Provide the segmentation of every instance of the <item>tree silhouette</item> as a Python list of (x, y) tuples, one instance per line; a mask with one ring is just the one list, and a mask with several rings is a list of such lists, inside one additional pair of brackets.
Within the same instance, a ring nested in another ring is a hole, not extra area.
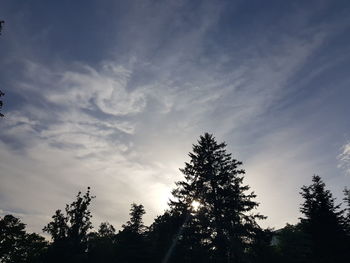
[[(185, 168), (179, 170), (184, 174), (185, 180), (176, 183), (177, 187), (172, 193), (175, 199), (170, 202), (171, 209), (181, 214), (188, 214), (190, 218), (184, 225), (184, 231), (180, 243), (188, 242), (188, 249), (194, 252), (193, 257), (200, 255), (205, 255), (204, 251), (210, 252), (212, 262), (242, 262), (246, 255), (246, 252), (253, 243), (260, 228), (255, 220), (265, 218), (263, 215), (251, 213), (253, 209), (257, 207), (258, 203), (253, 200), (256, 196), (253, 192), (247, 193), (249, 186), (243, 184), (243, 180), (244, 170), (238, 168), (243, 164), (232, 158), (231, 154), (226, 152), (226, 144), (222, 143), (218, 144), (213, 135), (206, 133), (198, 139), (198, 144), (193, 145), (193, 152), (189, 154), (190, 158), (190, 162), (185, 164)], [(194, 211), (192, 204), (194, 200), (201, 205)], [(207, 261), (209, 256), (205, 256)]]
[(98, 234), (100, 237), (107, 238), (113, 238), (115, 235), (115, 229), (112, 225), (107, 222), (102, 222), (104, 223), (101, 223), (98, 230)]
[(143, 222), (142, 218), (145, 213), (144, 208), (142, 204), (138, 205), (133, 203), (130, 210), (130, 218), (127, 223), (122, 226), (123, 229), (117, 234), (116, 239), (116, 256), (119, 261), (122, 262), (134, 263), (139, 262), (145, 262), (149, 261), (149, 250), (148, 243), (146, 239), (146, 228)]
[(328, 262), (342, 262), (345, 258), (345, 232), (343, 226), (343, 210), (340, 210), (340, 205), (335, 205), (335, 198), (333, 198), (331, 192), (325, 189), (325, 183), (321, 180), (320, 176), (314, 175), (312, 178), (312, 184), (309, 186), (303, 186), (302, 189), (301, 194), (304, 199), (304, 203), (301, 205), (300, 210), (305, 216), (301, 219), (301, 225), (304, 232), (310, 236), (311, 247), (311, 258), (307, 261), (312, 262)]
[(177, 236), (180, 230), (182, 230), (182, 225), (185, 218), (181, 215), (177, 213), (171, 213), (175, 211), (167, 211), (162, 215), (157, 217), (151, 226), (148, 234), (151, 244), (153, 262), (164, 262), (165, 256), (169, 253), (169, 249), (176, 246), (176, 252), (172, 253), (171, 262), (183, 262), (185, 249), (181, 244), (176, 244), (177, 240)]
[(349, 237), (350, 237), (350, 190), (346, 188), (345, 188), (343, 192), (344, 193), (344, 197), (343, 199), (345, 203), (346, 207), (345, 210), (345, 214), (344, 221), (346, 230)]
[(107, 222), (102, 222), (99, 227), (98, 232), (94, 232), (89, 234), (88, 247), (88, 252), (89, 262), (115, 262), (115, 229), (112, 225)]
[(300, 224), (294, 225), (287, 224), (284, 228), (281, 229), (276, 233), (277, 237), (276, 251), (279, 256), (279, 262), (292, 263), (302, 263), (307, 262), (310, 258), (311, 250), (310, 243), (310, 239), (309, 235), (304, 232)]
[(30, 234), (26, 233), (25, 226), (19, 219), (11, 215), (6, 215), (2, 218), (0, 218), (0, 262), (6, 263), (39, 262), (44, 262), (44, 258), (43, 258), (47, 248), (47, 243), (44, 238), (34, 233)]
[(90, 189), (88, 186), (87, 192), (82, 196), (81, 192), (79, 192), (74, 202), (66, 205), (65, 216), (61, 210), (57, 210), (55, 214), (52, 218), (54, 220), (44, 227), (43, 231), (48, 233), (52, 236), (53, 243), (50, 248), (50, 252), (51, 260), (55, 262), (60, 262), (63, 260), (69, 262), (73, 261), (76, 262), (82, 262), (86, 260), (87, 256), (86, 251), (87, 251), (88, 231), (92, 228), (91, 219), (92, 215), (89, 209), (89, 205), (94, 197), (90, 195)]
[(125, 230), (136, 233), (140, 234), (144, 233), (144, 232), (146, 229), (145, 225), (143, 224), (143, 220), (142, 218), (145, 213), (144, 207), (142, 204), (138, 205), (134, 203), (131, 205), (130, 214), (129, 212), (130, 218), (130, 219), (126, 224), (122, 226)]

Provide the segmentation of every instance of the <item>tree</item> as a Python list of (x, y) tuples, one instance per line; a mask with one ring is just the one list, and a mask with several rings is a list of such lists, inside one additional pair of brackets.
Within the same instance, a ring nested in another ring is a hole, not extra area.
[(340, 205), (335, 205), (335, 200), (330, 191), (325, 189), (325, 183), (322, 181), (320, 176), (314, 175), (312, 178), (312, 184), (309, 186), (303, 186), (302, 188), (301, 194), (304, 199), (304, 203), (301, 205), (300, 210), (305, 216), (301, 219), (301, 226), (304, 232), (310, 237), (311, 247), (311, 258), (307, 261), (312, 262), (328, 262), (342, 262), (345, 258), (345, 233), (343, 225), (343, 210), (340, 210)]
[(94, 232), (89, 234), (88, 247), (88, 252), (89, 262), (115, 262), (115, 234), (115, 229), (112, 225), (107, 222), (102, 222), (99, 227), (98, 232)]
[[(153, 262), (169, 262), (164, 260), (166, 259), (168, 254), (172, 254), (171, 258), (171, 262), (183, 262), (186, 247), (180, 246), (184, 244), (176, 244), (179, 231), (183, 230), (182, 229), (182, 225), (184, 221), (184, 217), (182, 215), (175, 213), (171, 213), (171, 211), (167, 211), (162, 215), (158, 216), (150, 227), (148, 234), (148, 237), (151, 243), (151, 251)], [(171, 252), (176, 248), (176, 252), (172, 253)]]
[(307, 262), (310, 257), (310, 237), (303, 230), (300, 224), (294, 225), (287, 224), (285, 227), (275, 232), (276, 243), (274, 246), (279, 256), (279, 262), (292, 263), (302, 263)]
[(142, 218), (145, 213), (144, 207), (142, 204), (138, 205), (134, 203), (131, 206), (130, 212), (129, 214), (130, 216), (130, 220), (124, 225), (122, 227), (127, 230), (135, 233), (142, 234), (145, 230), (146, 228), (143, 222)]
[(146, 228), (143, 222), (142, 218), (145, 213), (144, 208), (142, 204), (138, 205), (133, 203), (130, 210), (130, 218), (127, 223), (122, 226), (123, 229), (117, 234), (116, 239), (116, 251), (117, 259), (122, 262), (126, 262), (130, 263), (137, 262), (147, 262), (149, 259), (148, 247), (148, 243), (146, 237)]
[(115, 229), (113, 225), (112, 225), (107, 222), (102, 222), (99, 227), (98, 234), (100, 237), (109, 238), (113, 238), (115, 234)]
[[(243, 185), (245, 171), (239, 168), (243, 164), (232, 158), (232, 155), (226, 152), (226, 143), (217, 143), (213, 135), (205, 133), (193, 147), (193, 152), (189, 154), (190, 162), (185, 164), (185, 168), (179, 170), (184, 174), (185, 180), (176, 183), (177, 187), (172, 193), (174, 198), (170, 203), (170, 209), (181, 214), (186, 214), (189, 219), (184, 225), (184, 230), (181, 238), (181, 242), (188, 242), (188, 248), (193, 251), (197, 250), (197, 254), (203, 254), (203, 251), (210, 251), (212, 262), (242, 262), (246, 256), (246, 252), (253, 243), (260, 228), (255, 220), (260, 219), (264, 219), (265, 217), (257, 213), (251, 211), (259, 205), (254, 200), (255, 196), (254, 192), (246, 193), (251, 188), (247, 185)], [(194, 200), (199, 207), (194, 211)]]
[(90, 195), (90, 187), (88, 187), (87, 192), (82, 196), (81, 192), (79, 192), (74, 202), (69, 205), (66, 205), (65, 214), (63, 214), (61, 210), (57, 210), (55, 214), (52, 218), (54, 220), (44, 227), (43, 231), (48, 233), (51, 235), (53, 242), (50, 253), (53, 259), (51, 260), (62, 261), (62, 260), (69, 261), (73, 261), (77, 262), (85, 260), (86, 256), (88, 236), (88, 232), (92, 227), (91, 219), (92, 215), (89, 209), (91, 202), (94, 197)]
[(44, 238), (35, 233), (27, 234), (25, 228), (25, 224), (21, 222), (19, 218), (17, 218), (12, 215), (6, 215), (2, 218), (0, 218), (0, 262), (7, 263), (37, 262), (42, 262), (47, 248), (47, 243)]
[(345, 188), (343, 192), (344, 192), (344, 197), (343, 201), (344, 201), (346, 206), (345, 211), (345, 215), (344, 220), (346, 231), (349, 237), (350, 237), (350, 190), (346, 188)]

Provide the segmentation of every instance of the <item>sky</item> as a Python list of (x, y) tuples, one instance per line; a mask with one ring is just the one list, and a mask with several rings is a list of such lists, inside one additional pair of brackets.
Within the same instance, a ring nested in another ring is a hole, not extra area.
[(302, 199), (299, 193), (302, 186), (311, 184), (312, 175), (319, 174), (340, 203), (344, 186), (350, 187), (350, 15), (350, 2), (340, 0), (295, 1), (221, 0), (165, 0), (39, 1), (3, 0), (0, 5), (0, 19), (6, 20), (0, 39), (0, 88), (5, 94), (2, 112), (6, 116), (0, 120), (0, 216), (10, 213), (21, 218), (29, 230), (40, 233), (55, 211), (74, 201), (76, 194), (90, 186), (95, 198), (91, 207), (95, 227), (107, 220), (118, 229), (127, 221), (131, 202), (142, 203), (146, 208), (145, 222), (149, 225), (156, 216), (162, 214), (176, 182), (183, 178), (179, 168), (183, 168), (194, 143), (206, 132), (213, 133), (218, 142), (225, 141), (234, 158), (242, 162), (246, 172), (245, 181), (257, 195), (258, 212), (269, 217), (260, 224), (264, 227), (281, 228), (287, 223), (296, 223), (301, 215), (299, 209)]

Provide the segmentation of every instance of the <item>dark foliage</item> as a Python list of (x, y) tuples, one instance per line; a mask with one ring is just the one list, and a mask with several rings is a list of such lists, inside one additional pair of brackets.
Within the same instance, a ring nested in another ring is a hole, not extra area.
[(44, 257), (47, 249), (48, 243), (44, 238), (34, 233), (30, 234), (26, 233), (25, 228), (25, 224), (21, 223), (20, 219), (15, 217), (11, 215), (6, 215), (2, 218), (0, 218), (0, 262), (7, 263), (38, 262), (44, 262)]
[(89, 234), (88, 243), (88, 252), (89, 262), (115, 262), (116, 255), (115, 250), (115, 229), (110, 223), (104, 222), (100, 224), (97, 234), (96, 232), (94, 232)]
[(344, 211), (340, 209), (340, 205), (336, 205), (333, 197), (330, 191), (325, 189), (325, 185), (319, 176), (315, 175), (312, 179), (313, 183), (309, 186), (303, 186), (301, 194), (304, 199), (304, 202), (301, 206), (300, 211), (305, 215), (301, 220), (301, 226), (304, 233), (308, 235), (310, 239), (311, 256), (308, 262), (316, 262), (320, 263), (325, 262), (343, 262), (346, 257), (346, 238), (343, 221), (343, 215)]
[(344, 190), (344, 201), (346, 206), (344, 220), (345, 227), (348, 237), (350, 237), (350, 190), (346, 188)]
[(173, 198), (169, 204), (169, 209), (155, 219), (149, 228), (143, 224), (144, 206), (133, 203), (130, 210), (130, 218), (116, 235), (116, 229), (108, 222), (101, 223), (97, 232), (92, 232), (90, 205), (93, 198), (90, 193), (90, 187), (84, 195), (79, 191), (75, 201), (65, 207), (65, 211), (57, 210), (43, 230), (51, 236), (52, 242), (48, 243), (44, 238), (34, 233), (26, 233), (24, 224), (17, 218), (11, 215), (7, 215), (0, 219), (0, 262), (9, 263), (71, 262), (166, 263), (222, 263), (275, 263), (279, 262), (292, 263), (330, 263), (347, 262), (350, 257), (350, 191), (345, 188), (344, 193), (345, 210), (341, 209), (319, 176), (313, 176), (311, 185), (302, 187), (301, 192), (304, 201), (300, 208), (303, 216), (298, 224), (286, 226), (276, 231), (260, 228), (256, 221), (265, 217), (252, 211), (259, 205), (254, 200), (256, 196), (243, 181), (245, 172), (240, 168), (242, 164), (227, 153), (225, 143), (217, 143), (213, 135), (205, 133), (193, 147), (193, 152), (189, 154), (190, 160), (181, 171), (184, 175), (184, 180), (176, 183), (177, 187), (173, 191)]
[(279, 230), (274, 233), (274, 238), (277, 255), (279, 262), (292, 263), (299, 263), (308, 262), (311, 256), (310, 238), (309, 235), (304, 232), (300, 224), (294, 225), (287, 224), (285, 227)]
[(122, 226), (122, 230), (116, 235), (116, 259), (120, 262), (136, 263), (137, 262), (148, 262), (150, 259), (149, 251), (149, 247), (146, 236), (146, 228), (143, 222), (142, 218), (145, 213), (143, 205), (137, 205), (133, 203), (130, 210), (130, 220), (126, 224)]
[(52, 218), (53, 220), (42, 230), (50, 234), (53, 242), (49, 250), (48, 256), (51, 262), (85, 262), (87, 259), (87, 251), (88, 231), (92, 228), (91, 219), (92, 216), (89, 207), (91, 201), (94, 197), (90, 195), (90, 188), (88, 188), (87, 192), (82, 196), (81, 192), (79, 192), (74, 202), (69, 205), (66, 205), (65, 214), (60, 210), (57, 210), (55, 214)]
[[(199, 262), (242, 262), (246, 261), (248, 251), (254, 242), (261, 229), (255, 221), (266, 217), (251, 211), (259, 205), (253, 199), (257, 196), (252, 192), (248, 192), (249, 186), (243, 184), (244, 170), (238, 168), (243, 164), (232, 158), (231, 154), (227, 153), (225, 143), (218, 144), (213, 135), (207, 133), (198, 140), (198, 144), (193, 145), (193, 152), (189, 154), (190, 160), (181, 171), (185, 175), (185, 180), (176, 183), (177, 187), (173, 192), (174, 200), (170, 204), (170, 209), (189, 218), (183, 226), (184, 230), (179, 242), (187, 248), (187, 258), (190, 263), (195, 259)], [(199, 209), (194, 212), (192, 206), (194, 201), (199, 203)]]

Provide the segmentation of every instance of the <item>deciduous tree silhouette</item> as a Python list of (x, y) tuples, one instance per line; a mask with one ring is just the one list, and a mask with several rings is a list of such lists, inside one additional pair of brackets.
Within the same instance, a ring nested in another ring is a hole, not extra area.
[(31, 262), (35, 263), (44, 262), (44, 256), (48, 245), (44, 238), (34, 233), (30, 234), (26, 233), (25, 226), (19, 219), (11, 215), (6, 215), (2, 218), (0, 218), (0, 262), (7, 263), (18, 263)]
[(88, 247), (88, 252), (89, 262), (115, 262), (116, 255), (115, 254), (115, 229), (112, 225), (107, 222), (102, 222), (99, 227), (98, 232), (94, 232), (89, 234)]
[(90, 220), (92, 216), (90, 211), (89, 206), (93, 198), (90, 193), (90, 189), (89, 186), (87, 192), (82, 196), (81, 192), (79, 192), (74, 202), (66, 205), (65, 214), (63, 214), (61, 210), (57, 210), (54, 216), (52, 217), (53, 221), (48, 224), (43, 230), (51, 235), (53, 242), (50, 248), (50, 252), (51, 260), (55, 262), (62, 262), (62, 260), (68, 262), (82, 262), (86, 260), (87, 256), (87, 251), (88, 231), (93, 227)]

